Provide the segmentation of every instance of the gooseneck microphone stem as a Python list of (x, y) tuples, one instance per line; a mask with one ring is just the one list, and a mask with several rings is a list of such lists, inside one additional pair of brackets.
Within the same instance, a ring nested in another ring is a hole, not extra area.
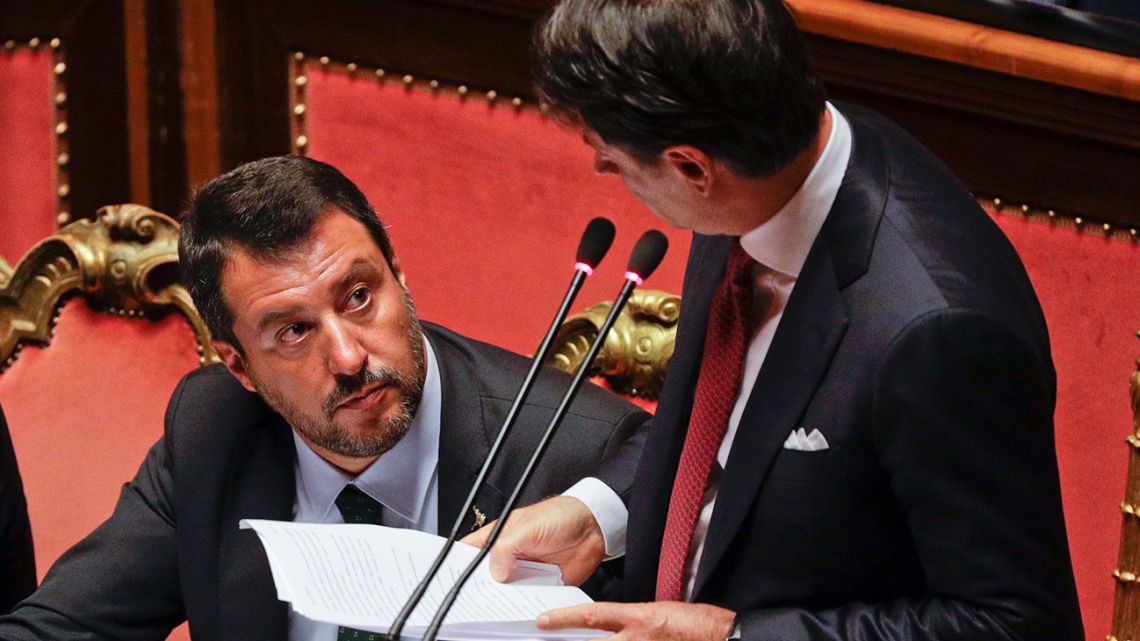
[(541, 458), (574, 399), (599, 351), (621, 311), (641, 279), (634, 274), (627, 274), (627, 279), (589, 350), (585, 358), (579, 366), (570, 386), (561, 401), (524, 471), (501, 512), (503, 516), (497, 520), (487, 540), (477, 555), (465, 569), (444, 599), (421, 640), (434, 641), (445, 617), (468, 579), (493, 547), (511, 511), (515, 506), (524, 488), (532, 476)]
[(479, 490), (496, 461), (506, 439), (513, 427), (520, 411), (525, 402), (544, 363), (559, 329), (589, 273), (589, 268), (579, 263), (564, 299), (538, 349), (520, 389), (469, 493), (466, 501), (460, 510), (445, 543), (428, 571), (406, 602), (387, 633), (390, 640), (396, 641), (408, 619), (422, 598), (457, 539), (466, 514), (471, 510)]

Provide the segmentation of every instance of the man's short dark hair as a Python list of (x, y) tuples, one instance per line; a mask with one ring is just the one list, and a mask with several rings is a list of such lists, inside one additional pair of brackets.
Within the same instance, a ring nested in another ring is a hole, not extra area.
[(814, 70), (800, 32), (781, 0), (562, 0), (536, 29), (532, 45), (532, 70), (541, 99), (558, 113), (570, 116), (601, 136), (604, 141), (627, 150), (639, 160), (655, 163), (661, 152), (672, 145), (691, 145), (728, 164), (735, 172), (751, 177), (767, 177), (788, 165), (817, 135), (826, 93)]
[(339, 171), (326, 163), (298, 156), (284, 156), (263, 159), (245, 164), (209, 182), (199, 190), (181, 222), (179, 257), (182, 280), (213, 337), (227, 342), (241, 352), (242, 348), (233, 331), (234, 316), (222, 293), (220, 277), (233, 250), (239, 249), (257, 257), (276, 258), (306, 239), (321, 216), (332, 208), (338, 208), (365, 226), (391, 268), (392, 249), (384, 227), (361, 191)]

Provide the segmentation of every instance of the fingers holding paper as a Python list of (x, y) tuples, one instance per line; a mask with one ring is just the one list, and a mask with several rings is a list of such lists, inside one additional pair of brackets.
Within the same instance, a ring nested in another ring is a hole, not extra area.
[[(503, 581), (509, 576), (517, 560), (525, 559), (557, 564), (562, 571), (564, 584), (580, 585), (591, 575), (605, 558), (605, 541), (601, 530), (590, 509), (579, 499), (568, 496), (557, 496), (511, 513), (502, 532), (490, 553), (490, 567), (492, 575), (496, 580)], [(465, 538), (461, 542), (482, 547), (494, 526), (493, 521)]]
[(549, 611), (539, 616), (536, 622), (539, 628), (545, 630), (572, 628), (590, 628), (609, 631), (614, 633), (610, 639), (616, 641), (723, 641), (732, 631), (735, 618), (735, 612), (711, 605), (675, 602), (636, 603), (630, 604), (599, 602)]

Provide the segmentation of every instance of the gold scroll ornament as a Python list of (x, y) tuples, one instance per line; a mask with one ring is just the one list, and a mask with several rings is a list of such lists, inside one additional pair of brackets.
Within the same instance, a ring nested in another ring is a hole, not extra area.
[(140, 205), (124, 204), (99, 209), (95, 220), (80, 220), (67, 225), (37, 244), (13, 267), (0, 263), (0, 370), (10, 366), (23, 345), (29, 342), (47, 345), (50, 341), (58, 308), (70, 296), (81, 296), (92, 308), (118, 316), (156, 320), (174, 311), (183, 315), (195, 331), (200, 360), (204, 363), (218, 360), (209, 343), (209, 334), (184, 287), (178, 281), (178, 224), (169, 217)]
[[(677, 321), (680, 309), (680, 296), (656, 290), (637, 290), (615, 323), (593, 365), (591, 375), (602, 375), (613, 390), (627, 395), (656, 400), (661, 390), (665, 375), (674, 350)], [(593, 306), (569, 318), (563, 325), (556, 336), (552, 353), (547, 359), (547, 363), (564, 371), (573, 372), (580, 365), (612, 306), (612, 302), (604, 302)]]

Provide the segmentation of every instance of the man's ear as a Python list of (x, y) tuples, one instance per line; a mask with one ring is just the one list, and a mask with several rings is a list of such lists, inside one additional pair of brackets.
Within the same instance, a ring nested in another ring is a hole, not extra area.
[(716, 176), (714, 164), (711, 158), (701, 150), (688, 145), (679, 145), (667, 148), (662, 152), (662, 156), (667, 165), (685, 180), (703, 196), (707, 196), (716, 180)]
[(241, 354), (234, 346), (227, 342), (219, 339), (212, 339), (211, 343), (216, 353), (222, 362), (233, 375), (248, 391), (253, 392), (257, 391), (249, 374), (247, 366)]
[(392, 251), (389, 258), (389, 263), (393, 274), (404, 289), (407, 289), (406, 277), (396, 253)]

